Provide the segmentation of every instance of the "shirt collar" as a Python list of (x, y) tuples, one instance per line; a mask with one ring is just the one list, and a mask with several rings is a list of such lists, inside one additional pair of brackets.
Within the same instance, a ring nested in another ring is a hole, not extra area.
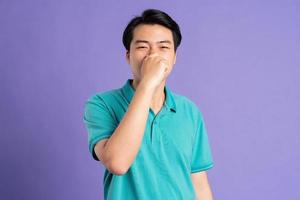
[[(164, 105), (166, 105), (169, 111), (170, 110), (176, 112), (176, 104), (174, 98), (174, 96), (172, 92), (167, 85), (165, 85), (164, 90), (166, 98), (165, 97)], [(128, 101), (128, 102), (132, 102), (131, 101), (134, 95), (135, 91), (132, 85), (131, 86), (132, 79), (127, 79), (127, 80), (121, 89), (123, 94)]]

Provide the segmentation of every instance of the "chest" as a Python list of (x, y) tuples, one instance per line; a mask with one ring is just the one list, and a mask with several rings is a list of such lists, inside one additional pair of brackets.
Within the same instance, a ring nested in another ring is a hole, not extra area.
[(188, 167), (192, 157), (193, 139), (195, 132), (194, 123), (186, 116), (182, 116), (175, 113), (166, 113), (162, 111), (155, 116), (150, 114), (148, 118), (147, 123), (145, 130), (143, 139), (137, 158), (138, 159), (146, 160), (151, 159), (158, 165), (160, 165), (163, 170), (165, 165), (174, 166), (177, 164), (182, 165)]

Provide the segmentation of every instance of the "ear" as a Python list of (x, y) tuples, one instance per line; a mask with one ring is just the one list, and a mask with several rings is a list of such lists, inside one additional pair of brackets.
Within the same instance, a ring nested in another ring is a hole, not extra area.
[(129, 65), (130, 63), (130, 54), (128, 50), (126, 50), (126, 61)]

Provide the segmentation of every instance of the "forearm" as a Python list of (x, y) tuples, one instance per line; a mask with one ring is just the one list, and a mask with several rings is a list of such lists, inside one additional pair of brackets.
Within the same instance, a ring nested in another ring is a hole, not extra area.
[(131, 102), (128, 107), (128, 109), (120, 123), (112, 135), (107, 142), (105, 146), (105, 155), (104, 155), (109, 162), (112, 168), (117, 168), (123, 173), (125, 173), (131, 165), (135, 158), (140, 148), (143, 137), (146, 124), (147, 120), (152, 97), (153, 93), (154, 93), (153, 89), (139, 85), (136, 90)]
[(199, 200), (213, 200), (213, 197), (209, 182), (208, 177), (206, 171), (200, 171), (202, 172), (193, 173), (192, 172), (191, 177), (195, 191), (196, 195), (196, 199)]
[(196, 200), (213, 200), (213, 197), (211, 189), (209, 184), (207, 184), (197, 189), (197, 196)]

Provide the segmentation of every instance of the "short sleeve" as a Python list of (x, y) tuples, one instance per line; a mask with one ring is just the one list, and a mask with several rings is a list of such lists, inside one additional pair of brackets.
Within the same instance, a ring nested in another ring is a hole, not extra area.
[(197, 125), (197, 130), (194, 137), (194, 140), (192, 156), (191, 169), (191, 173), (193, 173), (207, 170), (213, 167), (213, 165), (214, 165), (210, 146), (206, 130), (204, 120), (199, 110), (198, 114)]
[(117, 126), (116, 120), (113, 117), (104, 101), (100, 96), (96, 95), (90, 97), (85, 103), (83, 120), (85, 124), (88, 134), (88, 140), (89, 150), (95, 160), (99, 160), (94, 151), (94, 148), (97, 142), (103, 139), (108, 138), (111, 136)]

